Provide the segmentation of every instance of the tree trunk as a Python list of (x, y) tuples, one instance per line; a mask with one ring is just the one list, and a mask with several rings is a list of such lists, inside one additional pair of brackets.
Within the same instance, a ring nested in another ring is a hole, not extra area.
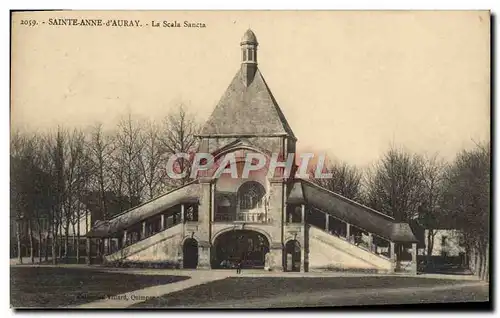
[(32, 227), (32, 220), (28, 220), (28, 227), (29, 237), (30, 251), (30, 255), (31, 263), (33, 264), (35, 263), (34, 258), (34, 247), (33, 243), (34, 243)]
[(64, 235), (65, 239), (64, 240), (64, 255), (65, 263), (68, 263), (69, 257), (69, 228), (70, 224), (69, 221), (66, 221), (66, 226), (64, 232), (65, 232)]
[(484, 280), (489, 281), (489, 242), (486, 249), (485, 266), (485, 275)]
[(19, 264), (22, 264), (22, 253), (21, 246), (22, 248), (21, 239), (21, 221), (18, 219), (16, 222), (16, 230), (17, 248), (17, 255)]
[(62, 231), (62, 227), (63, 226), (59, 225), (57, 231), (57, 238), (58, 254), (58, 258), (61, 259), (62, 259), (62, 244), (61, 240), (63, 237)]
[(57, 226), (52, 226), (52, 239), (51, 250), (52, 260), (52, 264), (56, 265), (57, 263), (56, 245), (57, 243)]
[(42, 234), (40, 229), (39, 231), (38, 238), (39, 242), (38, 247), (38, 252), (39, 262), (41, 265), (42, 261)]
[[(80, 224), (78, 221), (76, 232), (77, 230), (76, 243), (75, 245), (75, 240), (72, 241), (74, 242), (73, 244), (74, 250), (76, 247), (76, 263), (79, 264), (80, 256)], [(78, 219), (79, 221), (79, 218)]]
[(48, 258), (49, 250), (48, 246), (49, 242), (49, 232), (47, 232), (46, 237), (44, 239), (45, 243), (44, 246), (45, 244), (44, 251), (45, 257), (45, 261), (48, 262)]

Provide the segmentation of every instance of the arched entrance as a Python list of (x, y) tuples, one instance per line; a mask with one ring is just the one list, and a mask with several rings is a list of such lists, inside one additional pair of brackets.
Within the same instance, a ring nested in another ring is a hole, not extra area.
[(265, 235), (255, 231), (249, 230), (234, 230), (223, 233), (216, 238), (214, 244), (214, 256), (212, 262), (212, 268), (226, 268), (224, 269), (234, 268), (240, 260), (243, 268), (264, 268), (265, 262), (265, 256), (269, 251), (269, 242)]
[(286, 271), (300, 272), (301, 258), (301, 250), (299, 242), (296, 240), (291, 240), (286, 243), (285, 247), (286, 255)]
[(195, 239), (191, 238), (187, 238), (189, 239), (186, 239), (183, 245), (183, 268), (194, 269), (197, 267), (198, 261), (198, 243)]

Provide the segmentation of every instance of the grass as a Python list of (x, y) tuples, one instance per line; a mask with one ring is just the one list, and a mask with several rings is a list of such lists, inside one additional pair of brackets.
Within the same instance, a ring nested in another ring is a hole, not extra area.
[(140, 275), (106, 272), (102, 272), (95, 269), (46, 267), (10, 267), (11, 306), (15, 308), (39, 307), (50, 308), (65, 306), (74, 306), (106, 298), (108, 296), (112, 296), (148, 287), (181, 281), (190, 278), (186, 276), (148, 275)]
[(254, 299), (261, 299), (287, 295), (295, 295), (303, 293), (315, 293), (323, 291), (326, 293), (334, 290), (364, 288), (419, 287), (463, 283), (463, 281), (455, 280), (390, 276), (367, 276), (365, 277), (240, 277), (233, 277), (210, 283), (196, 286), (133, 305), (132, 307), (162, 307), (185, 306), (215, 303), (226, 301), (248, 301)]

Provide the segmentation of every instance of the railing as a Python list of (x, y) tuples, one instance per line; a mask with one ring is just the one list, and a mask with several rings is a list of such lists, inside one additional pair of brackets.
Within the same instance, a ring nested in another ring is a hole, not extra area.
[[(144, 237), (141, 233), (141, 230), (138, 229), (134, 231), (129, 231), (127, 234), (127, 240), (117, 251), (135, 244), (147, 239), (150, 237), (162, 232), (179, 224), (182, 223), (181, 218), (177, 217), (178, 218), (172, 218), (171, 222), (166, 220), (165, 223), (164, 228), (160, 228), (156, 230), (146, 230)], [(116, 251), (106, 254), (107, 255), (114, 253)]]
[[(377, 244), (372, 240), (372, 242), (367, 241), (368, 236), (358, 235), (350, 235), (350, 237), (347, 237), (334, 231), (328, 231), (323, 228), (312, 225), (320, 230), (331, 235), (339, 238), (361, 249), (371, 253), (378, 256), (389, 259), (390, 255), (389, 248), (388, 246), (381, 246)], [(389, 244), (388, 240), (386, 244)]]
[(238, 222), (259, 223), (267, 223), (266, 213), (262, 212), (238, 212), (236, 213), (216, 213), (214, 217), (215, 221), (224, 222)]

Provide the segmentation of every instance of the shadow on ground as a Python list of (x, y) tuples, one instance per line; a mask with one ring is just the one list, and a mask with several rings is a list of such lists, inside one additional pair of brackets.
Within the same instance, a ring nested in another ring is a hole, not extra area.
[(15, 308), (52, 308), (64, 306), (73, 306), (83, 304), (128, 292), (157, 285), (167, 284), (189, 279), (189, 276), (145, 275), (138, 275), (121, 273), (103, 272), (94, 269), (53, 267), (10, 267), (10, 288), (11, 306)]
[(258, 299), (271, 299), (275, 297), (303, 295), (333, 292), (334, 291), (360, 289), (393, 288), (436, 286), (463, 284), (462, 280), (439, 279), (415, 277), (381, 276), (364, 276), (362, 277), (240, 277), (232, 277), (206, 284), (197, 286), (149, 300), (132, 306), (138, 308), (154, 307), (159, 308), (199, 306), (203, 304), (211, 305), (224, 302), (232, 301), (236, 303), (247, 302)]

